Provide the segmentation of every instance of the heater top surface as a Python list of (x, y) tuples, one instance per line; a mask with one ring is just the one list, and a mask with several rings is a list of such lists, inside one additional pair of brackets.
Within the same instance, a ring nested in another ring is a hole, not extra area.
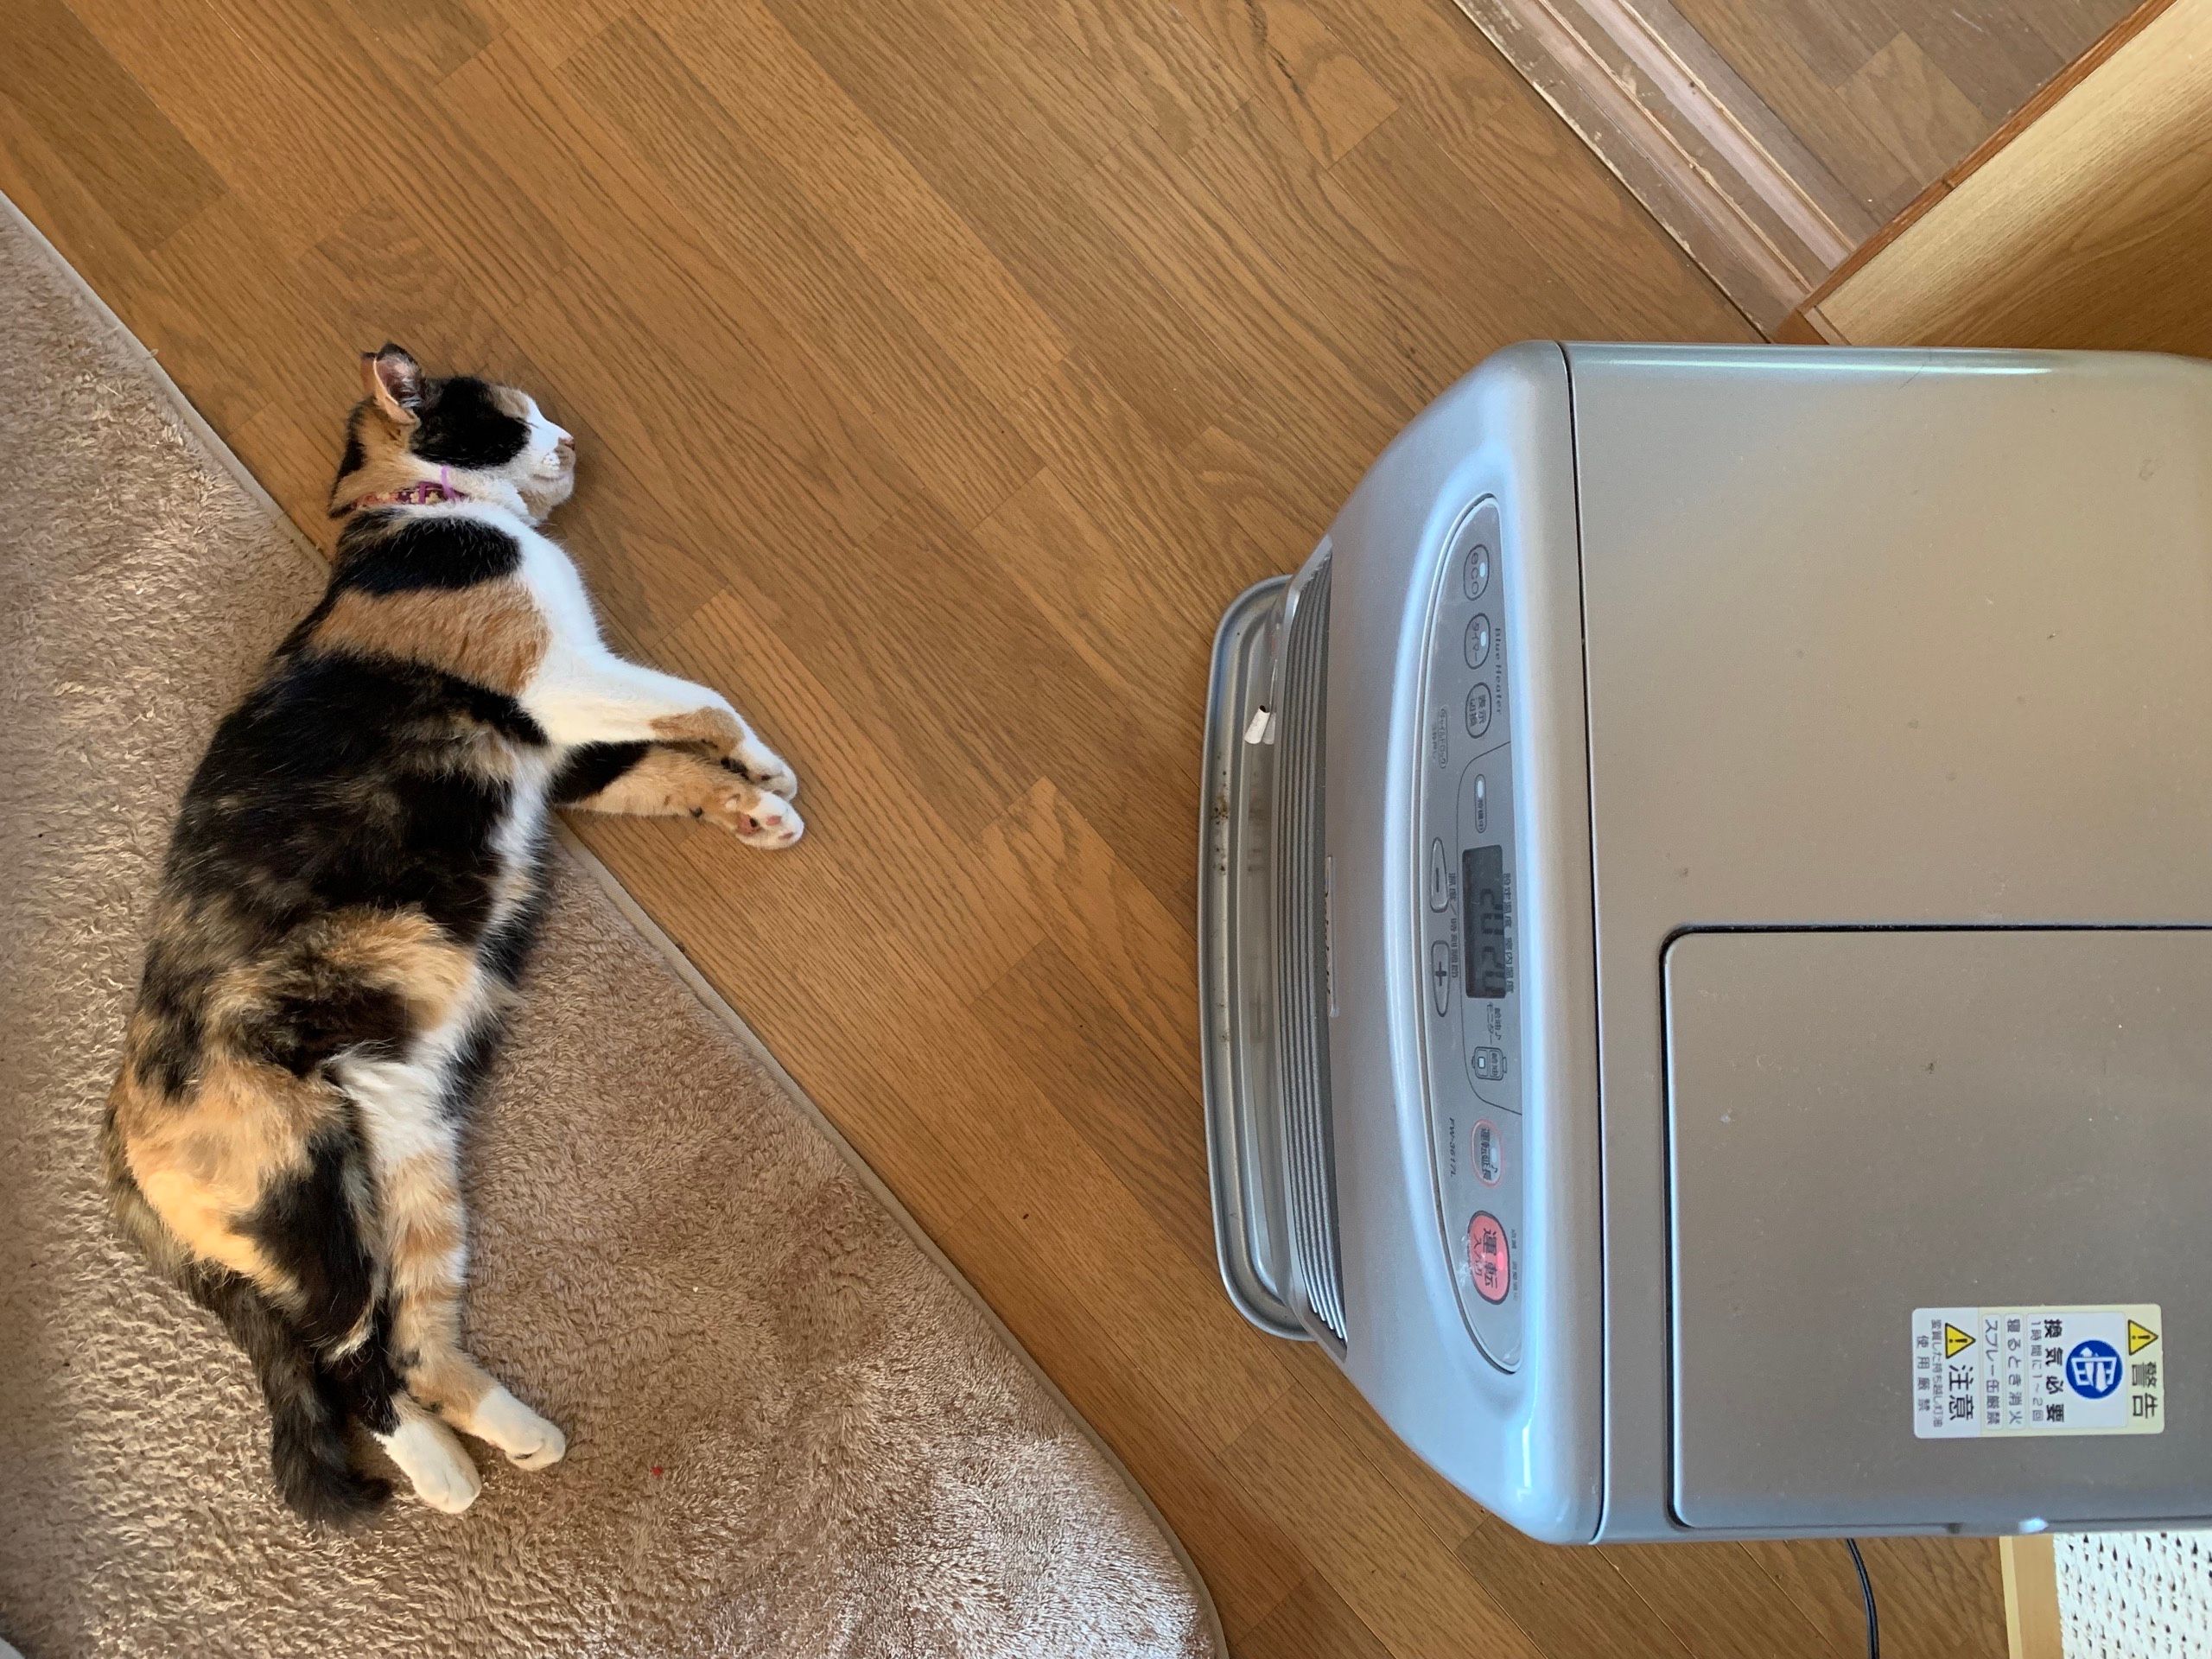
[[(2047, 1440), (2024, 1452), (1921, 1441), (1893, 1393), (1910, 1376), (1898, 1348), (1918, 1309), (2055, 1301), (2133, 1303), (2134, 1236), (2107, 1230), (2095, 1206), (2037, 1234), (2016, 1211), (2075, 1192), (2107, 1205), (2136, 1172), (2116, 1141), (2075, 1141), (2073, 1160), (2000, 1147), (2007, 1112), (2056, 1132), (2067, 1109), (2105, 1122), (2183, 1056), (2212, 1078), (2212, 1051), (2155, 1047), (2175, 982), (2150, 970), (2150, 938), (1986, 945), (1986, 995), (1951, 980), (1975, 934), (1869, 934), (1882, 942), (1822, 945), (1823, 930), (2121, 930), (2212, 925), (2212, 369), (2173, 359), (2120, 355), (1571, 347), (1586, 686), (1605, 1239), (1606, 1537), (1664, 1535), (1675, 1529), (2020, 1520), (2059, 1511), (2065, 1480), (2016, 1515), (2032, 1469), (2090, 1471), (2089, 1454)], [(1685, 936), (1759, 930), (1779, 942), (1695, 944), (1713, 974), (1759, 957), (1797, 1036), (1773, 1061), (1801, 1071), (1816, 1038), (1857, 1085), (1819, 1130), (1732, 1162), (1757, 1115), (1706, 1120), (1704, 1096), (1669, 1097), (1666, 1031), (1680, 1020), (1714, 1067), (1725, 1045), (1761, 1052), (1756, 1020), (1708, 1027), (1669, 962)], [(1740, 1397), (1702, 1365), (1751, 1364), (1756, 1341), (1827, 1351), (1836, 1331), (1821, 1287), (1853, 1304), (1851, 1412), (1770, 1423), (1732, 1452), (1723, 1424)], [(1923, 1084), (1883, 1070), (1903, 1033), (1950, 1045), (1927, 1053), (2016, 1179), (1986, 1183), (1967, 1155), (1936, 1159), (1907, 1132)], [(2081, 1290), (2000, 1287), (1998, 1262), (1947, 1262), (1984, 1232), (2056, 1239), (2068, 1226)], [(1836, 1239), (1833, 1280), (1789, 1255), (1816, 1238), (1810, 1223), (1759, 1249), (1745, 1219), (1795, 1159), (1794, 1212), (1869, 1231)], [(2145, 1453), (2102, 1502), (2128, 1516), (2201, 1515)], [(1740, 1240), (1742, 1330), (1726, 1335), (1719, 1255)], [(1680, 1220), (1682, 1318), (1670, 1329), (1669, 1226)], [(2125, 1063), (2098, 1091), (2076, 1065), (2084, 1051)], [(2169, 1090), (2145, 1096), (2186, 1119), (2205, 1109)], [(1846, 949), (1869, 953), (1841, 982), (1823, 964)], [(1674, 1180), (1700, 1182), (1695, 1205), (1670, 1214)], [(2202, 1207), (2178, 1188), (2155, 1187), (2169, 1212)]]
[(2212, 1434), (2206, 1324), (2212, 1304), (2212, 1219), (2202, 1200), (2202, 1172), (2212, 1164), (2212, 931), (2163, 929), (1965, 930), (1688, 933), (1666, 954), (1675, 1510), (1693, 1527), (1834, 1528), (1962, 1525), (1979, 1530), (2212, 1512)]

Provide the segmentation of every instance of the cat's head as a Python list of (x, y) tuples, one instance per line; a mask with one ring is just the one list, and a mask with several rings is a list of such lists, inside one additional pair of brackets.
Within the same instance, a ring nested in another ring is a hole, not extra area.
[(546, 418), (528, 392), (470, 376), (429, 378), (407, 350), (390, 343), (360, 359), (364, 396), (350, 416), (346, 445), (330, 499), (333, 517), (437, 484), (463, 497), (496, 501), (537, 524), (570, 496), (575, 486), (575, 444), (569, 433)]

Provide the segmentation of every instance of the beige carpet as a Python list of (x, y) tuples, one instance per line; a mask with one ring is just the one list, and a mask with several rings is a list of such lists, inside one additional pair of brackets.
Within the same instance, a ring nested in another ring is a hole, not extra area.
[(1206, 1655), (1219, 1647), (1211, 1607), (1157, 1516), (989, 1319), (905, 1227), (721, 1007), (709, 1007), (575, 852), (561, 855), (554, 912), (529, 1006), (473, 1142), (474, 1343), (485, 1362), (568, 1430), (569, 1460), (532, 1475), (488, 1457), (483, 1497), (458, 1519), (400, 1500), (360, 1534), (312, 1535), (277, 1503), (266, 1475), (266, 1421), (243, 1357), (111, 1236), (96, 1175), (95, 1128), (139, 957), (141, 930), (173, 806), (215, 718), (321, 583), (312, 556), (43, 242), (0, 201), (0, 1633), (34, 1659), (79, 1655)]

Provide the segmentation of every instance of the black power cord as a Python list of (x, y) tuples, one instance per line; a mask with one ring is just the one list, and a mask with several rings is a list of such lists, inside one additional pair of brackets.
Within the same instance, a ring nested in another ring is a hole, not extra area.
[(1866, 1630), (1866, 1649), (1868, 1659), (1879, 1659), (1879, 1633), (1875, 1594), (1865, 1560), (1857, 1541), (1847, 1537), (1843, 1541), (1855, 1568), (1864, 1603)]

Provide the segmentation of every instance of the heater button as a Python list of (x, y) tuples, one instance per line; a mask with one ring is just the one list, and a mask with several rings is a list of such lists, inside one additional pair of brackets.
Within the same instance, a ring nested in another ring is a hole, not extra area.
[(1465, 662), (1470, 668), (1480, 668), (1488, 661), (1491, 645), (1491, 626), (1488, 615), (1479, 613), (1469, 622), (1464, 636), (1463, 649)]
[(1478, 541), (1466, 550), (1464, 566), (1464, 591), (1470, 601), (1481, 599), (1489, 586), (1491, 567), (1491, 550), (1485, 541)]
[(1485, 1186), (1497, 1186), (1503, 1172), (1503, 1150), (1500, 1133), (1496, 1123), (1488, 1119), (1480, 1119), (1472, 1126), (1471, 1137), (1474, 1170)]
[(1467, 1234), (1468, 1264), (1474, 1287), (1484, 1301), (1493, 1305), (1503, 1302), (1510, 1292), (1511, 1281), (1510, 1250), (1505, 1230), (1497, 1217), (1487, 1211), (1478, 1211), (1471, 1219)]

